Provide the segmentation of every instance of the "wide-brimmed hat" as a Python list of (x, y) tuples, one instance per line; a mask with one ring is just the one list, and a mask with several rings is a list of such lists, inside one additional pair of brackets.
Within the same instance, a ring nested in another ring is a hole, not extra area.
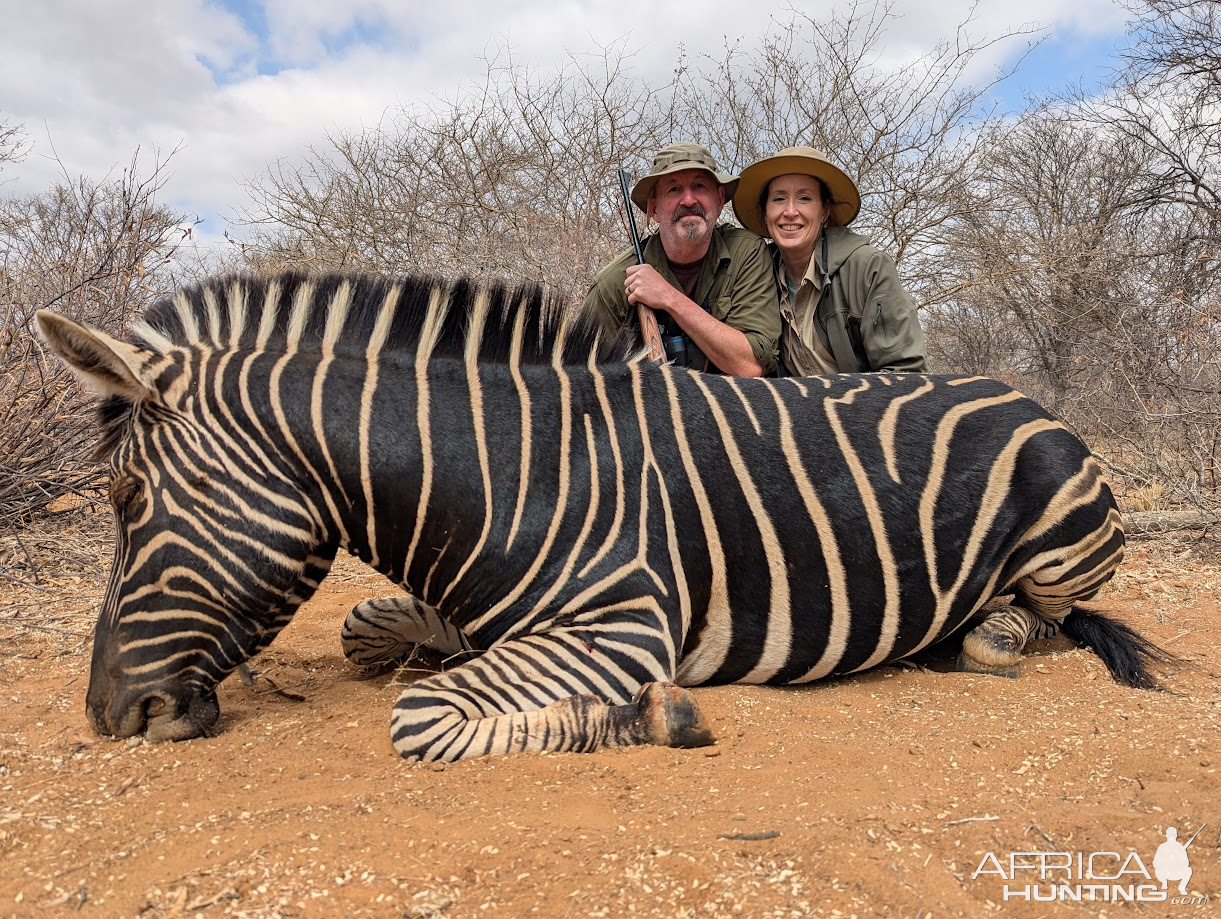
[(690, 142), (678, 142), (664, 147), (656, 154), (651, 171), (636, 182), (631, 192), (631, 200), (647, 215), (649, 199), (659, 178), (665, 175), (689, 169), (702, 169), (711, 173), (725, 190), (726, 199), (732, 197), (739, 181), (736, 176), (719, 172), (715, 160), (709, 150), (698, 144)]
[(848, 224), (859, 214), (861, 199), (855, 182), (842, 170), (830, 162), (822, 152), (807, 146), (794, 146), (755, 162), (742, 171), (739, 184), (733, 198), (733, 207), (740, 224), (762, 236), (769, 236), (760, 204), (760, 198), (768, 183), (776, 177), (789, 174), (809, 175), (821, 180), (828, 186), (834, 202), (827, 221), (828, 226), (843, 226)]

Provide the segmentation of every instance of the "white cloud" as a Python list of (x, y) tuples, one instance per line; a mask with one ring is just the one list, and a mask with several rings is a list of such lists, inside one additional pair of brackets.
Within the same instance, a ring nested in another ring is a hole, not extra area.
[[(35, 148), (25, 161), (0, 172), (5, 194), (42, 191), (65, 173), (98, 179), (127, 164), (138, 147), (146, 160), (178, 148), (164, 199), (203, 216), (214, 233), (243, 201), (242, 180), (260, 175), (276, 157), (295, 157), (309, 145), (324, 146), (326, 132), (374, 126), (390, 107), (435, 96), (451, 97), (463, 81), (481, 76), (484, 56), (509, 46), (516, 60), (547, 70), (570, 53), (589, 52), (623, 38), (637, 72), (660, 83), (669, 78), (681, 44), (689, 56), (721, 53), (727, 40), (757, 41), (773, 18), (786, 22), (793, 13), (788, 0), (760, 0), (749, 5), (754, 19), (742, 19), (742, 4), (713, 0), (699, 5), (651, 0), (545, 2), (541, 0), (407, 3), (390, 0), (230, 0), (224, 5), (206, 0), (113, 0), (84, 4), (70, 0), (8, 1), (0, 34), (0, 119), (23, 126)], [(1111, 0), (1031, 0), (1016, 10), (1010, 4), (984, 3), (967, 30), (972, 37), (995, 36), (1029, 21), (1051, 28), (1054, 35), (1087, 38), (1123, 33), (1124, 11)], [(886, 36), (887, 59), (908, 59), (951, 37), (970, 9), (968, 0), (931, 4), (897, 0), (898, 19)], [(1000, 47), (982, 66), (995, 69), (1021, 42)], [(830, 3), (800, 4), (806, 15), (829, 15)]]

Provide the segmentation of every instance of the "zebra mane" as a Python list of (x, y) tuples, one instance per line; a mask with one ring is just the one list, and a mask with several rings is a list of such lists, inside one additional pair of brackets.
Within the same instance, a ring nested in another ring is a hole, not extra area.
[[(571, 314), (557, 298), (545, 295), (539, 284), (510, 285), (424, 276), (385, 277), (371, 274), (313, 274), (291, 272), (266, 276), (239, 274), (204, 280), (152, 305), (131, 327), (132, 341), (162, 354), (173, 347), (204, 345), (217, 349), (239, 349), (319, 351), (325, 347), (337, 356), (365, 357), (376, 339), (379, 352), (396, 351), (432, 359), (449, 357), (482, 364), (523, 364), (569, 366), (643, 359), (643, 353), (622, 333), (607, 334), (592, 317)], [(133, 406), (126, 398), (111, 395), (98, 405), (100, 439), (93, 456), (101, 461), (109, 457), (119, 442)]]
[(216, 349), (328, 351), (338, 356), (363, 357), (371, 350), (414, 353), (428, 359), (451, 357), (484, 364), (553, 364), (557, 366), (623, 361), (631, 349), (624, 337), (604, 332), (595, 319), (570, 315), (563, 303), (534, 283), (511, 286), (502, 283), (412, 275), (392, 278), (371, 274), (289, 272), (267, 276), (231, 275), (202, 281), (154, 304), (132, 328), (134, 342), (162, 353), (176, 346), (205, 345)]

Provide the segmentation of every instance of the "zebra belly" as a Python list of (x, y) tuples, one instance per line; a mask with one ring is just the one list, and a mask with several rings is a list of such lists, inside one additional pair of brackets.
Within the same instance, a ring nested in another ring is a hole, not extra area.
[[(833, 635), (832, 616), (796, 610), (790, 641), (783, 654), (767, 654), (756, 632), (763, 623), (749, 621), (767, 617), (732, 615), (726, 610), (711, 611), (701, 636), (710, 635), (712, 641), (695, 641), (680, 661), (675, 681), (684, 686), (737, 683), (778, 684), (801, 683), (855, 672), (908, 656), (948, 636), (970, 619), (979, 603), (963, 611), (953, 611), (935, 631), (928, 629), (933, 617), (932, 610), (908, 611), (893, 634), (883, 634), (877, 616), (856, 616), (844, 636)], [(727, 639), (716, 635), (727, 636), (728, 647), (716, 647)], [(886, 650), (879, 654), (878, 649), (884, 645)]]
[(786, 533), (786, 555), (805, 562), (786, 564), (787, 582), (782, 590), (772, 590), (765, 571), (733, 571), (722, 594), (711, 596), (705, 615), (694, 619), (677, 673), (679, 684), (769, 683), (776, 684), (803, 682), (851, 672), (904, 657), (942, 638), (964, 623), (987, 598), (988, 581), (976, 576), (948, 596), (934, 588), (928, 570), (899, 544), (889, 556), (874, 544), (859, 540), (841, 553), (824, 552), (815, 533), (794, 527)]

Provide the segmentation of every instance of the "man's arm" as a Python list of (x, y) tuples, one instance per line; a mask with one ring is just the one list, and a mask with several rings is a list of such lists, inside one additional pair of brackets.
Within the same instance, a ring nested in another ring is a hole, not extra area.
[(749, 340), (744, 333), (714, 318), (699, 305), (669, 283), (651, 266), (646, 264), (627, 267), (625, 286), (628, 302), (632, 304), (642, 303), (654, 309), (662, 309), (673, 318), (713, 364), (726, 374), (738, 376), (761, 376), (766, 370), (756, 358)]

